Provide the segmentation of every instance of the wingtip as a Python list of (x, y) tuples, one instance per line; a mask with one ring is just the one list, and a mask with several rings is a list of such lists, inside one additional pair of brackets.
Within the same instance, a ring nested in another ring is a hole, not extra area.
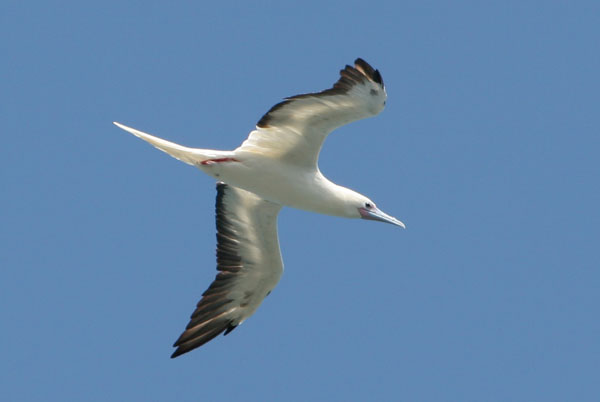
[(375, 69), (367, 62), (363, 59), (359, 57), (355, 61), (355, 67), (362, 71), (368, 78), (384, 87), (383, 80), (379, 71)]

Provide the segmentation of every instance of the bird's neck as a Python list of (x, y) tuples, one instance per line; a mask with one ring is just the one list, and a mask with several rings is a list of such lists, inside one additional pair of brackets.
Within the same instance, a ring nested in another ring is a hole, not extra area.
[(344, 217), (355, 217), (355, 211), (347, 206), (357, 193), (352, 190), (334, 183), (322, 175), (320, 171), (316, 171), (314, 177), (313, 185), (305, 187), (306, 196), (302, 198), (306, 201), (306, 205), (299, 205), (298, 208), (329, 215)]

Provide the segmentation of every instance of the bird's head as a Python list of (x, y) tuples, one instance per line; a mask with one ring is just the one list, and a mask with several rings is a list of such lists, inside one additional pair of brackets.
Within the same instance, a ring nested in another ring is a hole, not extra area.
[(404, 223), (380, 210), (372, 200), (351, 190), (347, 193), (346, 204), (346, 209), (348, 212), (348, 216), (389, 223), (395, 225), (405, 228)]
[(362, 219), (372, 220), (389, 223), (395, 225), (405, 228), (404, 223), (397, 219), (389, 215), (378, 209), (375, 203), (367, 199), (357, 206), (357, 209)]

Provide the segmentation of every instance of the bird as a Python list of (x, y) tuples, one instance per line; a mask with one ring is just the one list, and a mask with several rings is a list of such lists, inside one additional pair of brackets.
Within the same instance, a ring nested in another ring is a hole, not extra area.
[(406, 228), (403, 222), (381, 211), (371, 199), (348, 188), (335, 184), (323, 175), (318, 166), (319, 153), (325, 138), (336, 128), (354, 121), (378, 115), (385, 107), (387, 96), (381, 73), (359, 57), (352, 66), (347, 65), (341, 71), (338, 79), (331, 88), (319, 92), (302, 94), (289, 97), (271, 107), (260, 119), (245, 141), (233, 151), (189, 148), (115, 122), (117, 126), (181, 161), (196, 167), (216, 179), (217, 276), (200, 298), (185, 329), (173, 345), (176, 349), (170, 358), (179, 356), (203, 345), (222, 333), (227, 335), (253, 314), (278, 283), (284, 271), (277, 230), (278, 215), (283, 206), (334, 216), (379, 221)]

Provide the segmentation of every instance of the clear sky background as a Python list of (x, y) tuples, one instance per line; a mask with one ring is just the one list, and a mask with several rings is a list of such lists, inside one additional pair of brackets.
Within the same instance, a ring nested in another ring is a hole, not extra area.
[[(600, 190), (600, 3), (594, 1), (423, 2), (309, 1), (296, 2), (3, 2), (0, 8), (0, 115), (2, 123), (0, 258), (0, 398), (4, 401), (232, 401), (332, 401), (598, 401), (600, 397), (600, 266), (599, 262)], [(214, 180), (160, 152), (111, 124), (115, 120), (189, 146), (232, 150), (241, 143), (264, 112), (283, 97), (328, 88), (337, 80), (339, 70), (360, 56), (382, 72), (389, 96), (383, 114), (342, 128), (329, 137), (321, 154), (320, 168), (330, 179), (368, 195), (385, 211), (404, 221), (408, 228), (283, 209), (278, 225), (286, 270), (281, 282), (257, 312), (237, 330), (173, 361), (168, 357), (199, 297), (215, 276)]]

